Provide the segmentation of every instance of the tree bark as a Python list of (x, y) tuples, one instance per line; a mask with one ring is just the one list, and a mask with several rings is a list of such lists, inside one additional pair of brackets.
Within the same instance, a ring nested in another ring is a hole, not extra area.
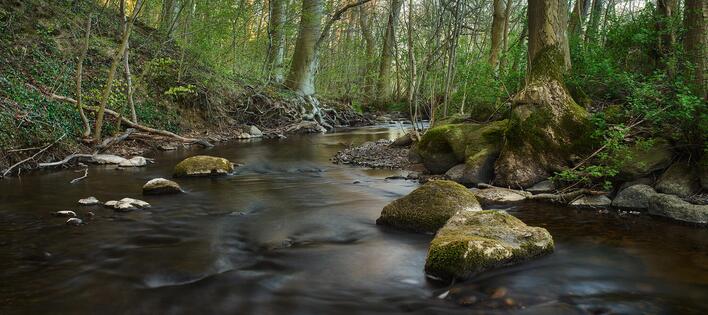
[(374, 87), (374, 62), (373, 58), (375, 51), (375, 42), (371, 27), (371, 17), (369, 5), (370, 4), (359, 6), (359, 22), (361, 31), (365, 44), (366, 59), (364, 64), (362, 73), (363, 75), (363, 87), (364, 95), (367, 103), (371, 101), (371, 97), (375, 94), (373, 93)]
[(84, 112), (82, 105), (82, 87), (83, 65), (87, 52), (89, 46), (92, 22), (92, 16), (90, 13), (87, 20), (86, 33), (83, 44), (81, 50), (80, 56), (77, 62), (76, 79), (76, 102), (77, 108), (81, 118), (83, 126), (83, 131), (82, 136), (85, 138), (89, 138), (91, 134), (91, 130), (89, 122)]
[(588, 11), (588, 5), (590, 4), (590, 0), (576, 0), (571, 15), (569, 23), (569, 35), (574, 36), (579, 36), (582, 32), (582, 28), (585, 21), (586, 14)]
[(708, 18), (708, 1), (702, 0), (686, 0), (684, 18), (684, 26), (686, 33), (683, 42), (685, 52), (691, 64), (692, 79), (692, 89), (696, 95), (708, 101), (708, 82), (706, 80), (708, 69), (706, 63), (706, 56), (708, 56), (708, 28), (706, 25)]
[(493, 67), (496, 73), (498, 68), (499, 62), (500, 53), (503, 41), (504, 32), (504, 28), (506, 9), (505, 10), (504, 0), (493, 0), (493, 16), (491, 34), (491, 51), (489, 60), (489, 64)]
[(597, 35), (599, 32), (600, 21), (602, 16), (603, 8), (603, 4), (602, 0), (592, 0), (591, 10), (590, 17), (590, 21), (586, 31), (585, 42), (595, 42), (597, 39)]
[(314, 79), (318, 62), (317, 49), (317, 43), (321, 34), (321, 21), (323, 13), (323, 0), (302, 0), (302, 13), (299, 30), (292, 62), (289, 74), (286, 81), (286, 86), (302, 95), (313, 95), (315, 92)]
[(271, 7), (269, 21), (269, 36), (270, 42), (268, 54), (268, 65), (269, 69), (268, 73), (269, 79), (277, 83), (283, 83), (284, 79), (284, 65), (285, 43), (285, 38), (286, 8), (287, 0), (270, 0), (269, 4)]
[(395, 40), (395, 29), (403, 2), (402, 0), (391, 0), (390, 8), (388, 16), (387, 23), (384, 35), (384, 39), (380, 62), (377, 86), (377, 102), (379, 106), (383, 105), (391, 100), (392, 90), (391, 80), (390, 76), (393, 58), (395, 57), (394, 50)]

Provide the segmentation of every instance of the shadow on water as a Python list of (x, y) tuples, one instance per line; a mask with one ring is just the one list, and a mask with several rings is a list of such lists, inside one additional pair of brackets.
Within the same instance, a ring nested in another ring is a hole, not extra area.
[[(328, 159), (344, 146), (400, 135), (396, 126), (344, 130), (333, 134), (292, 137), (287, 139), (229, 143), (206, 151), (190, 150), (155, 154), (156, 164), (146, 168), (120, 171), (110, 167), (91, 167), (88, 178), (74, 185), (67, 183), (78, 174), (70, 170), (25, 176), (0, 182), (0, 313), (226, 313), (251, 314), (346, 314), (397, 313), (432, 314), (561, 314), (708, 313), (704, 300), (708, 293), (708, 231), (655, 220), (644, 216), (621, 216), (540, 204), (522, 204), (506, 209), (529, 224), (546, 227), (553, 234), (558, 248), (554, 254), (526, 264), (486, 273), (465, 282), (449, 285), (428, 281), (422, 271), (431, 235), (417, 235), (379, 227), (374, 223), (384, 205), (418, 187), (414, 182), (384, 179), (401, 172), (332, 165)], [(141, 196), (141, 185), (153, 177), (169, 177), (172, 168), (180, 159), (193, 154), (218, 155), (243, 164), (232, 177), (178, 180), (187, 193), (176, 196)], [(154, 206), (149, 210), (120, 214), (100, 207), (77, 208), (76, 200), (92, 195), (104, 200), (132, 197), (144, 199)], [(77, 209), (81, 216), (92, 210), (96, 215), (79, 228), (64, 226), (63, 219), (50, 216), (51, 211)]]

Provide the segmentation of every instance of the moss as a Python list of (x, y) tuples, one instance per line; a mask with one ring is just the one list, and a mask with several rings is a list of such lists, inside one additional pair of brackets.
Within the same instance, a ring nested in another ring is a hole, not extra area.
[(532, 81), (539, 80), (555, 80), (562, 83), (565, 72), (565, 59), (563, 50), (558, 44), (546, 47), (540, 51), (532, 58), (532, 62), (529, 74)]
[(490, 124), (452, 124), (435, 127), (427, 131), (416, 147), (417, 152), (420, 154), (429, 170), (434, 173), (442, 173), (451, 167), (457, 164), (469, 161), (471, 157), (473, 161), (485, 158), (490, 154), (497, 152), (507, 124), (507, 120), (488, 123)]
[(673, 159), (673, 155), (670, 144), (664, 139), (655, 139), (651, 147), (647, 147), (642, 143), (638, 143), (632, 146), (629, 150), (629, 157), (620, 170), (619, 178), (629, 180), (645, 176), (651, 173), (668, 167)]
[(433, 233), (445, 224), (450, 217), (461, 211), (480, 210), (480, 206), (473, 193), (463, 186), (454, 182), (442, 180), (429, 182), (404, 197), (394, 201), (383, 208), (381, 215), (377, 220), (377, 224), (388, 225), (409, 231)]
[(223, 158), (208, 156), (193, 156), (182, 161), (175, 166), (173, 174), (175, 177), (196, 176), (204, 176), (225, 175), (233, 171), (233, 165), (227, 160)]
[(534, 257), (552, 252), (554, 245), (551, 236), (545, 229), (528, 226), (516, 218), (504, 212), (488, 210), (470, 213), (460, 213), (449, 220), (445, 227), (441, 229), (431, 243), (425, 267), (427, 272), (443, 278), (465, 278), (480, 272), (498, 267), (525, 261)]

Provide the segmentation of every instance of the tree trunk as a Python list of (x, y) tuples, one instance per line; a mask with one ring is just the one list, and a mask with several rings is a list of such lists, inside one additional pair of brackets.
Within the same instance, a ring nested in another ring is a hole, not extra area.
[(159, 30), (165, 34), (170, 37), (169, 31), (172, 25), (174, 18), (174, 13), (173, 15), (174, 10), (175, 0), (163, 0), (162, 5), (159, 22)]
[(493, 17), (491, 33), (491, 51), (489, 60), (489, 64), (494, 68), (495, 72), (497, 71), (499, 63), (499, 58), (502, 45), (503, 42), (505, 17), (505, 9), (504, 0), (493, 0)]
[(92, 21), (92, 16), (90, 13), (87, 20), (86, 33), (82, 47), (79, 59), (77, 62), (76, 79), (76, 101), (77, 106), (82, 122), (84, 130), (82, 136), (86, 138), (90, 137), (91, 133), (91, 129), (87, 118), (84, 112), (82, 104), (82, 87), (83, 65), (87, 52), (89, 45), (91, 31)]
[(706, 56), (708, 56), (708, 27), (705, 25), (708, 18), (708, 1), (702, 0), (686, 0), (684, 18), (684, 27), (686, 32), (683, 43), (684, 49), (691, 64), (692, 78), (692, 89), (696, 95), (708, 101), (708, 82), (706, 79), (708, 68), (706, 64)]
[[(119, 48), (113, 57), (104, 88), (101, 95), (101, 100), (96, 118), (94, 133), (94, 140), (98, 145), (101, 141), (103, 121), (105, 109), (111, 92), (113, 81), (117, 68), (126, 49), (132, 26), (142, 5), (143, 1), (138, 0), (133, 11), (133, 14), (122, 35)], [(121, 0), (123, 7), (125, 4), (125, 0)]]
[(588, 5), (590, 4), (590, 0), (576, 0), (570, 19), (569, 24), (569, 29), (568, 33), (572, 36), (579, 36), (582, 32), (582, 26), (585, 22), (586, 13), (588, 12)]
[(395, 33), (395, 29), (403, 2), (402, 0), (391, 0), (390, 10), (389, 12), (387, 24), (384, 36), (384, 40), (380, 63), (377, 87), (377, 102), (379, 106), (383, 105), (391, 100), (392, 90), (391, 80), (390, 76), (392, 63), (394, 57)]
[(597, 39), (597, 35), (599, 32), (600, 21), (602, 16), (603, 9), (603, 5), (602, 0), (592, 0), (592, 6), (590, 16), (590, 22), (587, 28), (586, 32), (585, 41), (588, 42), (595, 42)]
[(289, 75), (286, 81), (286, 86), (302, 95), (313, 95), (315, 91), (314, 81), (316, 68), (318, 63), (317, 48), (317, 43), (321, 33), (321, 21), (323, 13), (323, 0), (302, 0), (302, 13), (299, 31)]
[(656, 45), (652, 53), (652, 57), (656, 68), (661, 68), (673, 73), (673, 69), (668, 69), (668, 65), (666, 62), (666, 57), (670, 55), (676, 42), (673, 22), (677, 9), (677, 0), (657, 0), (656, 17), (656, 21), (655, 28), (658, 36)]
[(526, 85), (513, 99), (514, 108), (505, 134), (500, 156), (495, 165), (495, 184), (506, 186), (527, 187), (548, 177), (554, 172), (568, 167), (569, 154), (573, 153), (577, 154), (581, 143), (587, 133), (587, 112), (581, 107), (575, 104), (564, 86), (563, 77), (569, 68), (569, 60), (566, 52), (568, 46), (567, 33), (567, 2), (563, 0), (529, 0), (528, 13), (528, 49), (529, 69), (526, 80)]
[(366, 99), (367, 103), (370, 102), (373, 95), (374, 85), (374, 62), (373, 58), (375, 51), (375, 42), (371, 27), (371, 17), (369, 4), (359, 6), (359, 22), (362, 34), (365, 44), (366, 59), (364, 64), (362, 73), (363, 75), (363, 86), (364, 96)]
[(268, 74), (269, 78), (277, 83), (283, 83), (284, 79), (284, 65), (285, 43), (285, 31), (284, 29), (286, 21), (286, 0), (270, 0), (271, 12), (269, 20), (269, 36), (270, 42), (268, 54)]

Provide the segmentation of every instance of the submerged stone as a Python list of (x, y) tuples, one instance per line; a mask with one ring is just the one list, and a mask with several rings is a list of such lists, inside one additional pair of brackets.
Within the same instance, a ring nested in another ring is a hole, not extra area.
[(608, 207), (612, 204), (612, 200), (607, 197), (608, 196), (602, 195), (587, 195), (579, 198), (571, 202), (570, 205), (578, 207), (586, 207), (597, 208)]
[(377, 220), (376, 224), (391, 226), (408, 231), (433, 233), (443, 226), (448, 219), (459, 212), (479, 211), (481, 208), (473, 193), (463, 186), (454, 182), (445, 180), (434, 180), (426, 183), (406, 196), (392, 202), (383, 208), (381, 215)]
[(520, 220), (503, 211), (486, 210), (474, 212), (461, 212), (452, 217), (437, 234), (431, 243), (425, 265), (425, 269), (428, 274), (445, 279), (462, 278), (467, 278), (481, 272), (508, 265), (519, 263), (552, 252), (554, 248), (553, 240), (549, 232), (543, 228), (528, 226)]
[(208, 156), (200, 155), (202, 156), (193, 156), (182, 161), (175, 166), (173, 175), (176, 177), (188, 177), (211, 176), (225, 175), (233, 171), (233, 166), (231, 162), (226, 159), (218, 157)]

